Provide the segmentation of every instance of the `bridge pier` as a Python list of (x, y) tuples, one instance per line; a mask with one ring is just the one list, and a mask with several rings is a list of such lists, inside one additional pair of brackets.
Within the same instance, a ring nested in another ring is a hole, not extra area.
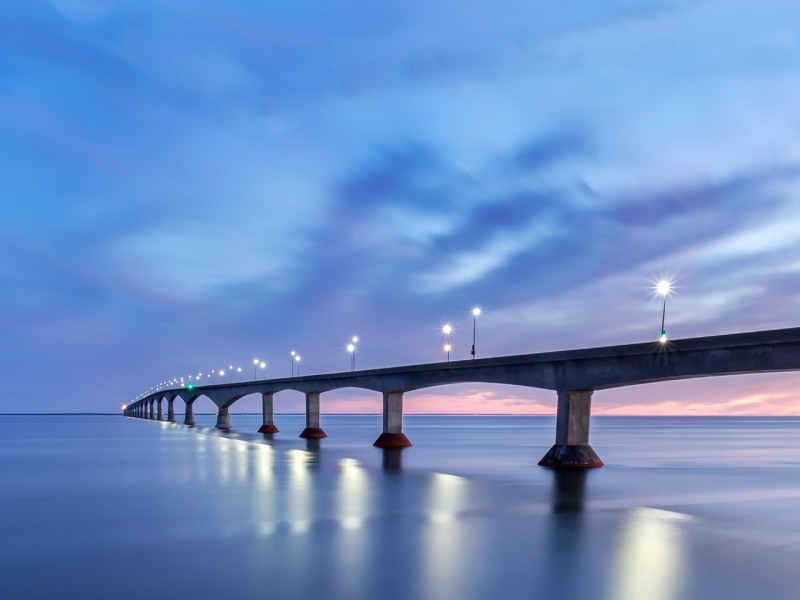
[(383, 432), (374, 443), (373, 446), (384, 448), (401, 448), (411, 446), (411, 443), (403, 432), (403, 392), (383, 392)]
[(167, 422), (175, 423), (176, 421), (174, 409), (174, 402), (175, 398), (168, 398), (168, 411)]
[(603, 462), (589, 444), (589, 430), (590, 426), (592, 389), (580, 390), (558, 390), (558, 399), (555, 443), (538, 464), (542, 466), (553, 467), (580, 467), (587, 468), (603, 466)]
[(232, 429), (232, 425), (229, 413), (229, 409), (227, 405), (219, 407), (217, 415), (217, 422), (215, 426), (218, 429), (226, 431)]
[(163, 398), (159, 398), (157, 401), (157, 420), (162, 421), (164, 420), (164, 418), (162, 406), (162, 402)]
[(149, 403), (149, 416), (150, 420), (154, 420), (156, 419), (155, 412), (155, 408), (154, 403), (155, 405), (155, 401), (153, 398)]
[(327, 434), (320, 428), (320, 392), (311, 392), (306, 394), (306, 427), (299, 437), (307, 439), (317, 439), (326, 438)]
[(273, 398), (274, 394), (271, 392), (262, 393), (262, 411), (263, 423), (257, 432), (262, 433), (278, 433), (279, 429), (274, 425), (274, 411)]
[(193, 410), (193, 401), (186, 401), (185, 412), (184, 425), (194, 426), (196, 424), (194, 415)]

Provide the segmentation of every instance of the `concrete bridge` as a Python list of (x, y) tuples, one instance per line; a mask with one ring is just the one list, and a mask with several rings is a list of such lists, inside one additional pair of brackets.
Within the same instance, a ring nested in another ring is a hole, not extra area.
[(262, 398), (263, 418), (262, 433), (278, 433), (274, 422), (273, 395), (279, 391), (294, 390), (306, 394), (306, 426), (300, 438), (327, 438), (320, 424), (320, 396), (327, 391), (344, 388), (361, 388), (383, 393), (383, 431), (374, 444), (379, 447), (403, 447), (412, 445), (403, 432), (403, 393), (414, 390), (455, 383), (499, 383), (553, 390), (557, 392), (557, 411), (555, 443), (538, 464), (553, 467), (597, 467), (604, 465), (589, 443), (591, 400), (593, 391), (654, 382), (714, 376), (800, 370), (800, 328), (785, 329), (657, 342), (409, 366), (381, 369), (162, 390), (130, 404), (124, 412), (126, 416), (163, 420), (162, 401), (166, 398), (168, 406), (167, 421), (175, 422), (174, 399), (181, 398), (185, 403), (185, 425), (194, 425), (193, 403), (201, 396), (207, 396), (218, 408), (216, 428), (231, 429), (229, 409), (240, 398), (257, 392)]

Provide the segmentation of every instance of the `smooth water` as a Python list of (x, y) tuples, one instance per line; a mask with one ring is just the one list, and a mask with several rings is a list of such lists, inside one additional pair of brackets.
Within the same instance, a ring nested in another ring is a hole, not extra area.
[(200, 415), (197, 428), (112, 416), (0, 416), (0, 598), (254, 598), (431, 599), (504, 598), (658, 600), (684, 599), (800, 598), (800, 418), (594, 418), (591, 444), (608, 466), (590, 471), (548, 470), (535, 465), (554, 440), (553, 417), (407, 416), (406, 431), (414, 447), (388, 453), (370, 446), (380, 431), (380, 416), (322, 416), (329, 438), (315, 443), (296, 438), (303, 426), (303, 415), (278, 415), (279, 433), (271, 441), (255, 433), (261, 417), (233, 415), (235, 431), (225, 435), (212, 429), (214, 417)]

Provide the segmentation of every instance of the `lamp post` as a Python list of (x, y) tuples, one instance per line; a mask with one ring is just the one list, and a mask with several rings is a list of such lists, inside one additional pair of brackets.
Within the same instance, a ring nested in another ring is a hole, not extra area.
[(215, 371), (213, 370), (211, 371), (212, 385), (215, 384), (215, 376), (214, 378)]
[(242, 375), (241, 374), (242, 370), (241, 368), (237, 368), (237, 370), (239, 374), (239, 380), (241, 383), (242, 379)]
[(292, 375), (290, 376), (294, 377), (294, 358), (296, 355), (295, 351), (291, 351), (291, 357), (290, 359), (291, 363)]
[(262, 379), (265, 379), (264, 369), (266, 368), (266, 364), (265, 362), (261, 362), (260, 365), (259, 365), (262, 370)]
[(220, 369), (219, 374), (223, 379), (221, 380), (224, 385), (224, 375), (225, 373), (222, 369), (221, 371)]
[(300, 362), (301, 358), (300, 355), (295, 355), (295, 360), (297, 363), (297, 372), (298, 378), (300, 375)]
[(257, 378), (257, 367), (259, 363), (259, 361), (258, 359), (254, 359), (254, 382)]
[(229, 383), (233, 382), (232, 381), (232, 377), (233, 367), (231, 366), (229, 366)]
[(447, 323), (442, 326), (442, 331), (446, 338), (446, 343), (444, 348), (447, 353), (447, 361), (450, 362), (450, 353), (451, 349), (450, 336), (453, 330), (452, 324)]
[(354, 336), (351, 343), (347, 346), (347, 350), (351, 353), (351, 371), (355, 371), (355, 363), (356, 349), (357, 349), (356, 345), (359, 340), (359, 337)]
[(665, 280), (660, 280), (656, 286), (656, 290), (659, 295), (663, 295), (664, 299), (663, 303), (662, 314), (661, 332), (659, 340), (662, 344), (667, 342), (668, 338), (665, 328), (665, 314), (667, 297), (671, 290), (671, 285), (669, 281)]
[(481, 310), (478, 306), (472, 309), (473, 321), (473, 341), (471, 354), (473, 361), (476, 357), (476, 326), (477, 316), (481, 315)]

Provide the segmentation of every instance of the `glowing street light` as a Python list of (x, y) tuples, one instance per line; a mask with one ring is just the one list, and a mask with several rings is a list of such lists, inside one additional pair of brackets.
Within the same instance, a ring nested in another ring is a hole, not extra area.
[(258, 359), (254, 359), (254, 382), (257, 378), (257, 367), (259, 363), (259, 361)]
[(242, 379), (242, 375), (241, 374), (242, 370), (241, 368), (237, 368), (237, 370), (239, 374), (239, 380), (241, 383)]
[(300, 376), (300, 362), (301, 358), (300, 355), (295, 355), (295, 360), (297, 363), (297, 375)]
[(442, 326), (442, 332), (446, 337), (445, 351), (447, 352), (447, 359), (449, 363), (450, 357), (451, 345), (450, 340), (450, 336), (453, 331), (452, 324), (447, 323)]
[(355, 371), (355, 365), (356, 345), (359, 339), (358, 337), (354, 336), (351, 343), (347, 346), (347, 350), (351, 353), (351, 371)]
[(295, 351), (291, 351), (291, 357), (290, 359), (291, 363), (292, 375), (290, 376), (294, 377), (294, 358), (296, 355)]
[(262, 370), (262, 379), (265, 379), (264, 370), (266, 367), (267, 366), (265, 362), (261, 362), (260, 365), (259, 365)]
[(229, 366), (229, 382), (232, 382), (232, 377), (233, 367), (231, 366)]
[(471, 354), (473, 361), (476, 357), (476, 324), (477, 316), (481, 315), (481, 310), (478, 306), (472, 309), (473, 321), (473, 341)]
[(662, 313), (662, 322), (661, 326), (660, 343), (666, 343), (668, 339), (665, 327), (665, 316), (667, 296), (668, 296), (671, 290), (671, 283), (666, 280), (661, 280), (656, 285), (656, 291), (658, 295), (663, 295), (664, 299)]

